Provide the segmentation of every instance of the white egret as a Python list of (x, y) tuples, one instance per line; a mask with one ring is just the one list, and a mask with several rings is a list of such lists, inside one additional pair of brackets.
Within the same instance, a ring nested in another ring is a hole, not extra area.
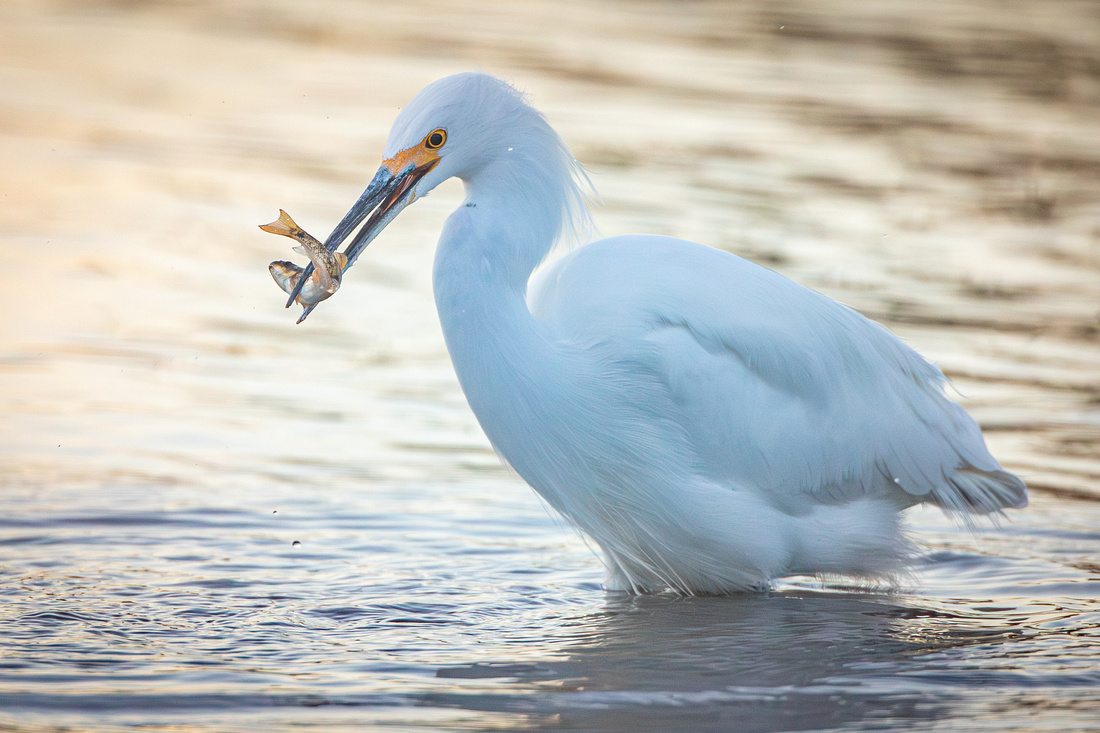
[(514, 88), (486, 74), (449, 76), (426, 87), (401, 111), (390, 132), (382, 165), (366, 191), (325, 243), (333, 251), (370, 215), (347, 249), (348, 265), (403, 208), (453, 176), (465, 182), (466, 200), (446, 221), (434, 262), (434, 292), (449, 354), (468, 401), (494, 448), (551, 506), (600, 547), (608, 572), (607, 587), (638, 592), (722, 593), (762, 587), (784, 575), (826, 573), (888, 578), (911, 553), (899, 526), (899, 511), (922, 501), (965, 516), (1027, 505), (1026, 486), (990, 456), (977, 423), (944, 395), (945, 376), (885, 329), (833, 300), (730, 253), (666, 236), (627, 235), (593, 241), (553, 261), (532, 277), (559, 237), (588, 221), (583, 174), (563, 141)]

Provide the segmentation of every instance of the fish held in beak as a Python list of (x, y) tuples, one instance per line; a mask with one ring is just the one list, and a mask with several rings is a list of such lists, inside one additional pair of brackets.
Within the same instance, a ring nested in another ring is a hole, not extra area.
[[(366, 189), (323, 244), (303, 231), (280, 209), (280, 220), (260, 227), (266, 231), (297, 239), (311, 260), (302, 273), (296, 272), (292, 263), (277, 260), (269, 268), (273, 277), (288, 294), (287, 308), (296, 301), (305, 307), (297, 322), (301, 323), (321, 301), (332, 295), (339, 286), (341, 273), (353, 264), (366, 246), (408, 205), (417, 198), (416, 184), (435, 168), (441, 158), (435, 151), (446, 142), (445, 130), (439, 129), (428, 134), (420, 144), (404, 150), (383, 163)], [(352, 238), (344, 253), (335, 252), (362, 222), (362, 226)], [(332, 267), (333, 257), (339, 268)], [(317, 276), (316, 271), (328, 270)], [(282, 283), (290, 283), (290, 290)]]
[[(331, 296), (339, 289), (343, 271), (347, 263), (347, 257), (342, 253), (329, 251), (321, 242), (299, 227), (285, 211), (280, 210), (279, 220), (259, 227), (266, 232), (288, 237), (298, 242), (299, 246), (293, 247), (294, 251), (307, 256), (313, 265), (312, 272), (295, 299), (301, 305), (307, 309)], [(289, 261), (277, 260), (269, 264), (269, 271), (277, 284), (288, 294), (294, 291), (305, 270)]]

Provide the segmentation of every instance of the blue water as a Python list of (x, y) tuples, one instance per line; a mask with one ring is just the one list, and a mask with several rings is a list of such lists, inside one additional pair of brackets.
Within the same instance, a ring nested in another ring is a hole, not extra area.
[(1056, 719), (1065, 730), (1090, 728), (1100, 705), (1100, 567), (1089, 562), (1100, 554), (1097, 504), (1043, 499), (998, 534), (972, 536), (926, 513), (914, 523), (930, 544), (909, 589), (867, 590), (796, 578), (767, 594), (725, 598), (634, 597), (601, 591), (597, 563), (516, 481), (470, 479), (455, 483), (361, 481), (339, 497), (296, 497), (293, 489), (243, 497), (238, 511), (196, 501), (158, 509), (135, 489), (118, 492), (114, 509), (74, 510), (79, 493), (57, 492), (52, 509), (8, 512), (0, 525), (4, 559), (0, 721), (9, 726), (180, 726), (185, 730), (248, 730), (292, 725), (327, 730), (373, 724), (450, 728), (779, 730), (920, 728), (946, 724), (968, 729), (1039, 729)]
[[(513, 3), (488, 14), (460, 1), (426, 19), (422, 8), (356, 2), (60, 5), (29, 0), (0, 7), (0, 249), (9, 268), (0, 350), (0, 730), (397, 730), (1083, 730), (1100, 728), (1100, 257), (1100, 155), (1099, 18), (1085, 5), (1059, 1), (1001, 10), (998, 4), (803, 4)], [(264, 270), (285, 245), (255, 228), (284, 208), (316, 235), (331, 227), (371, 177), (395, 110), (428, 80), (478, 66), (526, 87), (588, 168), (607, 205), (595, 214), (604, 235), (641, 230), (690, 237), (755, 259), (883, 321), (945, 370), (1000, 460), (1032, 485), (1032, 505), (993, 524), (962, 528), (933, 511), (911, 510), (907, 522), (923, 554), (897, 587), (858, 587), (839, 579), (788, 578), (769, 592), (716, 599), (605, 593), (597, 556), (498, 461), (465, 404), (442, 342), (429, 288), (433, 242), (461, 190), (446, 186), (404, 213), (354, 267), (338, 295), (298, 327)]]

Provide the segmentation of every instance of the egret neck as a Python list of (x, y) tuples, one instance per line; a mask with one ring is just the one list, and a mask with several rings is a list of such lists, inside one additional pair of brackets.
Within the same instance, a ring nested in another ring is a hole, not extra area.
[[(490, 181), (512, 180), (514, 187), (480, 186), (478, 176), (466, 181), (468, 197), (448, 219), (439, 242), (434, 263), (433, 288), (446, 344), (465, 395), (493, 445), (514, 462), (513, 467), (528, 480), (541, 484), (532, 466), (516, 465), (530, 450), (510, 450), (513, 443), (531, 440), (529, 425), (541, 415), (554, 415), (556, 411), (539, 409), (543, 403), (560, 405), (568, 393), (566, 383), (581, 364), (564, 356), (563, 347), (531, 313), (526, 300), (528, 278), (551, 248), (561, 228), (562, 206), (551, 201), (532, 200), (531, 189), (521, 171), (512, 170), (502, 177), (499, 171), (482, 170)], [(532, 374), (542, 375), (538, 385), (528, 383)], [(507, 160), (506, 167), (520, 168), (519, 160)], [(561, 504), (557, 497), (546, 496), (553, 505)]]

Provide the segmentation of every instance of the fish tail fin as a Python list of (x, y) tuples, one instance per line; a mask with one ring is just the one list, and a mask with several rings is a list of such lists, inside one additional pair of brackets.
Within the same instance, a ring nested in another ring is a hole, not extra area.
[(258, 226), (260, 229), (267, 232), (284, 236), (295, 237), (300, 228), (284, 210), (280, 209), (280, 214), (277, 220), (268, 224)]

